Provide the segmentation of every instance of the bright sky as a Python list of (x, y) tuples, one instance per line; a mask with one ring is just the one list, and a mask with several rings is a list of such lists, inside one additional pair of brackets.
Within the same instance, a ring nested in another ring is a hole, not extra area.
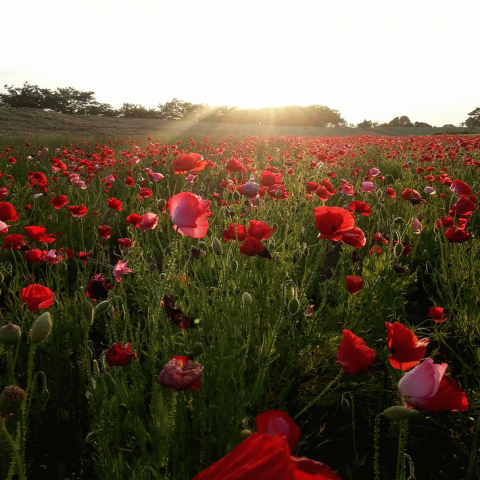
[(125, 102), (153, 108), (174, 98), (194, 103), (247, 107), (320, 104), (339, 111), (347, 122), (355, 124), (365, 119), (383, 122), (402, 115), (437, 126), (449, 123), (457, 125), (466, 120), (469, 112), (480, 106), (478, 39), (479, 0), (290, 0), (138, 0), (127, 2), (108, 0), (84, 0), (78, 3), (59, 0), (4, 2), (0, 6), (2, 41), (0, 48), (0, 93), (5, 84), (21, 87), (25, 81), (43, 88), (71, 87), (83, 91), (94, 91), (97, 101), (119, 108)]

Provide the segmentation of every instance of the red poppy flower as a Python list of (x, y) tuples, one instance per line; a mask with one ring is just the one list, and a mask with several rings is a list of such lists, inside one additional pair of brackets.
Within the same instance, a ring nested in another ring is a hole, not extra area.
[(472, 195), (469, 197), (461, 197), (449, 210), (449, 215), (462, 216), (468, 216), (474, 211), (476, 202), (476, 195)]
[(152, 196), (153, 194), (152, 190), (148, 189), (149, 188), (142, 187), (137, 195), (140, 198), (148, 198)]
[(247, 232), (247, 236), (254, 237), (259, 240), (264, 240), (270, 238), (271, 234), (275, 232), (276, 228), (270, 227), (265, 223), (261, 221), (254, 220), (250, 220), (249, 225)]
[(53, 207), (57, 210), (64, 206), (68, 203), (68, 200), (66, 196), (64, 195), (60, 195), (53, 197), (50, 202)]
[(14, 222), (18, 220), (20, 216), (17, 213), (15, 209), (11, 203), (5, 202), (0, 202), (0, 221), (7, 222), (7, 221)]
[(28, 311), (33, 312), (37, 310), (50, 307), (53, 303), (53, 292), (48, 288), (38, 284), (32, 284), (22, 289), (21, 294), (22, 303), (27, 304)]
[(132, 347), (130, 343), (126, 343), (124, 347), (120, 341), (110, 347), (106, 354), (105, 359), (109, 366), (125, 366), (129, 364), (132, 358), (138, 359), (136, 350), (132, 352)]
[(406, 327), (398, 322), (390, 323), (386, 322), (387, 334), (387, 346), (391, 354), (389, 361), (393, 368), (405, 371), (415, 367), (422, 358), (424, 358), (429, 341), (428, 337), (419, 341), (414, 333)]
[(470, 238), (470, 234), (469, 233), (464, 231), (462, 227), (459, 227), (455, 225), (450, 227), (445, 231), (445, 236), (449, 242), (454, 243), (462, 243), (466, 241)]
[(127, 176), (124, 182), (127, 186), (131, 186), (130, 187), (134, 185), (135, 183), (134, 179), (131, 177)]
[(188, 192), (182, 192), (171, 197), (167, 204), (170, 213), (170, 217), (173, 223), (173, 228), (181, 234), (187, 236), (194, 238), (202, 238), (206, 235), (208, 228), (208, 222), (206, 217), (211, 214), (209, 208), (211, 201), (206, 201), (199, 196)]
[(98, 226), (98, 231), (99, 235), (106, 239), (110, 238), (111, 232), (112, 232), (112, 228), (106, 225), (101, 225), (103, 226)]
[(188, 389), (189, 390), (197, 390), (201, 385), (201, 379), (203, 372), (203, 368), (201, 364), (194, 362), (186, 356), (173, 356), (165, 366), (157, 379), (158, 383), (165, 387), (170, 388), (175, 391)]
[(5, 242), (3, 246), (1, 247), (4, 249), (12, 249), (16, 250), (20, 249), (24, 238), (22, 235), (18, 234), (10, 234), (5, 237)]
[(318, 238), (336, 241), (341, 239), (342, 234), (354, 228), (355, 221), (352, 213), (340, 207), (333, 207), (321, 206), (314, 209), (315, 217), (315, 225), (320, 233)]
[(246, 236), (247, 236), (246, 229), (244, 225), (239, 225), (235, 223), (230, 223), (230, 225), (223, 231), (222, 235), (224, 240), (228, 242), (231, 240), (237, 240), (241, 241), (245, 240)]
[(449, 364), (435, 364), (431, 358), (427, 358), (420, 364), (411, 371), (403, 376), (398, 385), (399, 390), (407, 406), (414, 407), (418, 407), (430, 412), (439, 413), (446, 411), (469, 411), (469, 405), (467, 397), (465, 393), (454, 380), (444, 374)]
[(46, 243), (48, 244), (54, 242), (56, 239), (52, 238), (53, 234), (46, 234), (46, 227), (32, 226), (23, 227), (25, 232), (32, 240)]
[(256, 238), (254, 237), (247, 236), (239, 248), (241, 253), (248, 256), (254, 256), (262, 252), (263, 252), (264, 248), (263, 244)]
[(390, 196), (391, 198), (395, 198), (396, 194), (393, 188), (387, 187), (384, 194), (386, 196)]
[(320, 186), (321, 187), (325, 188), (328, 194), (329, 195), (331, 196), (336, 194), (336, 190), (335, 189), (332, 185), (328, 179), (325, 179), (321, 181)]
[(449, 318), (444, 315), (444, 309), (441, 307), (430, 307), (428, 315), (429, 318), (433, 318), (434, 319), (436, 323), (442, 323), (444, 322)]
[(360, 291), (364, 284), (364, 279), (362, 278), (357, 276), (347, 275), (346, 278), (346, 282), (347, 290), (352, 294), (356, 294)]
[(118, 242), (122, 247), (127, 248), (127, 249), (132, 247), (133, 246), (135, 242), (134, 241), (127, 238), (120, 238), (118, 241)]
[(201, 171), (207, 166), (208, 162), (203, 160), (203, 156), (197, 153), (190, 152), (182, 155), (177, 159), (173, 161), (174, 173), (175, 175), (180, 174), (184, 174), (190, 172)]
[(355, 248), (360, 248), (364, 246), (366, 242), (366, 239), (363, 231), (359, 227), (355, 227), (342, 234), (341, 239), (342, 243), (352, 246)]
[(257, 433), (262, 434), (267, 434), (273, 437), (277, 435), (283, 435), (289, 447), (290, 451), (292, 451), (297, 447), (300, 436), (300, 428), (286, 412), (275, 410), (270, 410), (260, 414), (255, 418), (257, 429)]
[(376, 354), (374, 350), (366, 345), (363, 339), (355, 335), (347, 329), (343, 329), (343, 338), (337, 352), (337, 362), (347, 373), (352, 374), (365, 373), (374, 362)]
[(115, 198), (111, 198), (107, 200), (108, 206), (110, 208), (114, 210), (121, 211), (122, 211), (122, 202)]
[(83, 205), (79, 205), (81, 206), (68, 206), (69, 212), (69, 216), (76, 218), (81, 218), (85, 216), (88, 211), (86, 207)]
[(306, 182), (306, 184), (305, 184), (307, 192), (312, 193), (310, 192), (315, 192), (319, 187), (318, 183), (314, 182)]
[(370, 216), (372, 212), (371, 207), (367, 204), (359, 200), (355, 200), (348, 205), (348, 208), (353, 211), (357, 211), (360, 214), (366, 216)]
[(34, 248), (29, 250), (25, 252), (25, 259), (29, 261), (30, 263), (35, 264), (40, 263), (43, 259), (47, 251), (43, 251), (43, 252), (39, 249), (38, 248)]
[(421, 199), (421, 196), (417, 191), (410, 188), (405, 188), (402, 193), (401, 196), (402, 199), (407, 200), (411, 200), (412, 198)]
[(230, 158), (232, 159), (229, 159), (226, 165), (226, 171), (229, 172), (246, 172), (246, 168), (239, 159), (234, 158)]
[(108, 297), (108, 291), (114, 287), (114, 283), (106, 283), (104, 279), (102, 274), (98, 274), (89, 280), (85, 292), (86, 296), (91, 298), (93, 301), (102, 300), (106, 300)]
[(142, 220), (140, 224), (140, 228), (142, 232), (146, 232), (148, 229), (152, 230), (156, 228), (158, 221), (158, 216), (152, 213), (146, 213), (142, 218)]
[(281, 183), (281, 177), (269, 171), (263, 171), (260, 176), (261, 180), (261, 185), (264, 186), (269, 187), (273, 185)]
[(144, 216), (133, 213), (126, 217), (126, 221), (127, 225), (132, 225), (137, 228), (138, 228), (143, 219), (143, 217)]
[(466, 183), (459, 179), (455, 179), (450, 186), (450, 190), (459, 196), (467, 196), (471, 195), (472, 191), (471, 187), (466, 184)]
[(324, 202), (328, 201), (329, 197), (329, 195), (327, 189), (323, 186), (321, 186), (317, 189), (316, 189), (314, 193), (318, 196), (321, 201)]

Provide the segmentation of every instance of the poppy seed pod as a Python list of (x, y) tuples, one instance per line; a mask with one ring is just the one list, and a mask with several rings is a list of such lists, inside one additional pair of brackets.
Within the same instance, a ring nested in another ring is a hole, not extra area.
[(31, 328), (30, 333), (30, 338), (32, 342), (38, 344), (44, 341), (48, 336), (51, 330), (52, 326), (51, 317), (49, 312), (45, 312), (36, 319)]
[(248, 292), (244, 292), (242, 296), (242, 300), (244, 304), (249, 305), (251, 305), (253, 301), (252, 297)]
[(20, 342), (21, 334), (21, 330), (19, 326), (11, 324), (7, 324), (0, 328), (0, 342), (6, 345), (15, 345)]

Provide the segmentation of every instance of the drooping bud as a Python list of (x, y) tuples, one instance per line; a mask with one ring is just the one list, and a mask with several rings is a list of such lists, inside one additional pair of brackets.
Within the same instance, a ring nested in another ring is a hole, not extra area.
[(110, 306), (110, 302), (109, 300), (105, 300), (105, 301), (100, 302), (97, 306), (94, 311), (94, 314), (95, 316), (100, 315), (106, 312)]
[(159, 210), (163, 210), (166, 206), (166, 202), (167, 203), (165, 199), (161, 198), (158, 202), (158, 206)]
[(15, 411), (25, 399), (25, 394), (24, 390), (19, 387), (15, 386), (9, 386), (5, 387), (0, 395), (0, 414), (2, 417), (6, 417)]
[(212, 243), (212, 249), (215, 254), (220, 256), (221, 254), (222, 256), (223, 251), (222, 247), (219, 241), (216, 237), (214, 237)]
[(299, 303), (297, 299), (296, 298), (292, 298), (289, 303), (288, 305), (288, 309), (290, 314), (293, 315), (297, 312), (299, 307)]
[(87, 323), (87, 325), (91, 325), (93, 323), (94, 315), (94, 311), (93, 307), (89, 301), (86, 300), (82, 302), (81, 309), (83, 315)]
[(30, 333), (30, 338), (32, 342), (38, 344), (44, 341), (48, 336), (51, 330), (52, 326), (51, 317), (49, 312), (45, 312), (36, 319), (31, 328)]
[(6, 345), (16, 345), (20, 341), (21, 335), (21, 330), (19, 326), (11, 324), (7, 324), (0, 328), (0, 342)]
[(418, 415), (418, 411), (402, 406), (394, 406), (388, 408), (382, 412), (382, 415), (386, 416), (386, 417), (394, 420), (398, 420), (407, 419)]

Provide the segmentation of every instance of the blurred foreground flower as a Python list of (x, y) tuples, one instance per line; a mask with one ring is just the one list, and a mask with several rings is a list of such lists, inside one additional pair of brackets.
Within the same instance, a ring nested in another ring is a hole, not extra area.
[(197, 390), (201, 385), (200, 379), (201, 379), (203, 372), (203, 367), (202, 365), (191, 360), (185, 356), (173, 356), (165, 366), (159, 376), (157, 381), (163, 386), (171, 389), (175, 391), (188, 389), (189, 390)]
[(106, 354), (105, 359), (109, 366), (125, 366), (129, 364), (132, 358), (138, 358), (136, 350), (132, 352), (132, 347), (130, 343), (126, 343), (124, 347), (121, 342), (117, 342), (110, 347)]
[(434, 364), (432, 358), (427, 358), (411, 371), (403, 376), (398, 385), (399, 390), (404, 399), (406, 405), (412, 407), (419, 407), (429, 412), (440, 413), (446, 411), (467, 411), (469, 408), (468, 400), (465, 393), (454, 380), (444, 374), (449, 364)]

